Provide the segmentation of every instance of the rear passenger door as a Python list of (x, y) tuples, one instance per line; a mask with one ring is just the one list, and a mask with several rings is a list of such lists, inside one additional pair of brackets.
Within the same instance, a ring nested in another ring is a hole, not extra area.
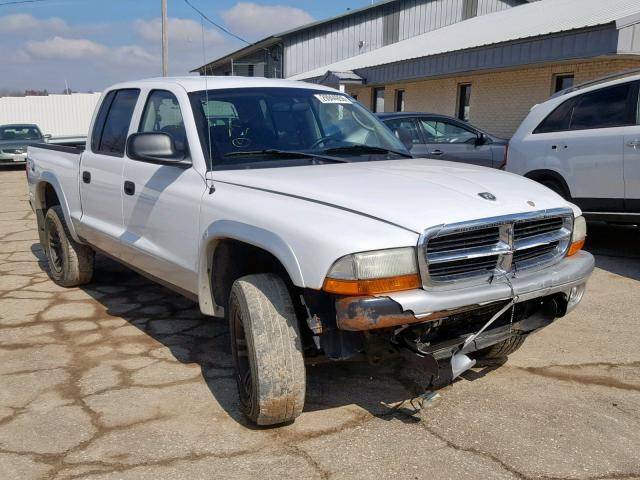
[(420, 156), (425, 156), (427, 153), (427, 147), (424, 142), (422, 134), (414, 118), (403, 117), (403, 118), (390, 119), (385, 121), (385, 124), (393, 131), (399, 128), (404, 128), (411, 133), (413, 147), (409, 150), (413, 155)]
[(94, 246), (116, 256), (120, 253), (120, 237), (123, 233), (122, 214), (122, 174), (124, 165), (125, 145), (133, 114), (140, 91), (136, 89), (123, 89), (109, 91), (104, 97), (92, 127), (91, 146), (81, 155), (80, 174), (80, 190), (82, 210), (81, 224), (78, 232)]
[(419, 121), (425, 140), (429, 157), (450, 161), (463, 162), (488, 167), (493, 167), (493, 156), (491, 147), (487, 144), (476, 145), (478, 134), (472, 129), (445, 119), (437, 118), (421, 117)]
[(631, 100), (635, 105), (635, 115), (636, 121), (634, 126), (629, 127), (624, 137), (624, 172), (625, 194), (625, 210), (628, 212), (640, 213), (640, 96), (636, 90)]
[(560, 173), (568, 184), (573, 201), (587, 212), (620, 212), (625, 210), (625, 153), (633, 154), (633, 149), (625, 146), (625, 141), (636, 139), (637, 82), (627, 82), (590, 91), (566, 100), (547, 116), (533, 132), (531, 140), (538, 144), (537, 150), (544, 159), (546, 168)]
[[(123, 195), (122, 209), (123, 213), (124, 231), (122, 236), (123, 260), (160, 280), (192, 293), (197, 293), (197, 263), (200, 240), (198, 233), (200, 204), (207, 187), (203, 176), (193, 167), (187, 132), (183, 115), (191, 112), (187, 95), (183, 90), (145, 89), (142, 95), (144, 99), (135, 117), (135, 132), (162, 132), (171, 136), (177, 151), (184, 153), (186, 160), (180, 165), (159, 164), (141, 160), (125, 159), (122, 187)], [(197, 139), (197, 133), (193, 127), (192, 132)]]

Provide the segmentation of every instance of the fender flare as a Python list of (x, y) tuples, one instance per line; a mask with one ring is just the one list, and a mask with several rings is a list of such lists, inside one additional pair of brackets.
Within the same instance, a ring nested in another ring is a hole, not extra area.
[(42, 210), (45, 200), (42, 196), (44, 189), (44, 184), (50, 184), (54, 190), (59, 201), (63, 213), (64, 219), (71, 235), (76, 242), (84, 244), (85, 243), (78, 235), (75, 228), (75, 225), (72, 219), (67, 199), (57, 177), (48, 171), (43, 171), (37, 181), (37, 184), (35, 190), (35, 203), (34, 208)]
[(215, 304), (211, 285), (213, 253), (221, 240), (230, 239), (240, 241), (262, 249), (272, 254), (285, 268), (293, 284), (299, 287), (304, 287), (304, 278), (297, 257), (288, 243), (278, 235), (262, 228), (236, 221), (228, 220), (220, 220), (212, 223), (204, 230), (199, 250), (198, 281), (198, 296), (200, 308), (202, 313), (215, 316), (221, 316), (225, 313), (223, 306)]
[(539, 169), (528, 172), (523, 176), (532, 180), (537, 181), (543, 178), (550, 178), (558, 181), (563, 188), (567, 194), (569, 199), (572, 198), (570, 189), (567, 182), (561, 174), (553, 170), (547, 169)]

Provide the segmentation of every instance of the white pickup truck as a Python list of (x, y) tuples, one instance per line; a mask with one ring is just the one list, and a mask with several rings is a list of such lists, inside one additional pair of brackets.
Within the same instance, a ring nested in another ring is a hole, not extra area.
[(85, 151), (52, 145), (29, 147), (27, 165), (31, 205), (37, 215), (40, 240), (47, 255), (52, 279), (62, 286), (77, 286), (92, 281), (94, 252), (102, 253), (197, 301), (203, 314), (228, 318), (241, 408), (248, 418), (261, 425), (289, 422), (302, 412), (305, 396), (305, 364), (362, 357), (374, 362), (401, 355), (423, 367), (430, 378), (451, 379), (473, 365), (475, 358), (505, 356), (520, 346), (527, 335), (563, 316), (580, 303), (595, 260), (582, 249), (587, 230), (579, 209), (542, 185), (522, 177), (482, 167), (411, 157), (397, 136), (353, 98), (323, 86), (282, 80), (224, 77), (193, 77), (144, 80), (116, 85), (106, 90), (93, 118)]

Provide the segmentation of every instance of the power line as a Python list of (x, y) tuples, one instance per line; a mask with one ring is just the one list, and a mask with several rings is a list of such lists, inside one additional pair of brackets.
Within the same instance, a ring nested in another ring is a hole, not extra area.
[[(230, 31), (221, 25), (217, 23), (212, 20), (200, 10), (192, 4), (191, 4), (189, 0), (184, 0), (185, 3), (199, 14), (202, 18), (222, 31), (227, 34), (249, 45), (252, 45), (252, 43)], [(45, 1), (43, 0), (30, 0), (33, 1)]]
[(14, 5), (32, 3), (37, 3), (46, 1), (48, 0), (13, 0), (15, 1), (11, 1), (0, 3), (0, 7), (3, 6)]

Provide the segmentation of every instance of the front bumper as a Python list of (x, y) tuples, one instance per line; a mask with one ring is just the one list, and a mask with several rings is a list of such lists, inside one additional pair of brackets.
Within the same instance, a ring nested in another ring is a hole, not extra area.
[(346, 297), (336, 301), (336, 319), (339, 330), (362, 331), (393, 327), (436, 320), (485, 305), (497, 302), (510, 300), (514, 293), (518, 298), (518, 303), (559, 293), (565, 294), (567, 301), (567, 313), (577, 306), (581, 300), (585, 285), (595, 266), (594, 257), (589, 253), (582, 251), (571, 257), (567, 257), (555, 265), (536, 271), (527, 271), (517, 274), (510, 279), (511, 287), (505, 279), (497, 278), (491, 283), (458, 289), (441, 291), (437, 289), (427, 290), (418, 289), (375, 297)]
[(26, 163), (27, 153), (19, 154), (10, 154), (2, 152), (0, 155), (0, 165), (18, 165)]

